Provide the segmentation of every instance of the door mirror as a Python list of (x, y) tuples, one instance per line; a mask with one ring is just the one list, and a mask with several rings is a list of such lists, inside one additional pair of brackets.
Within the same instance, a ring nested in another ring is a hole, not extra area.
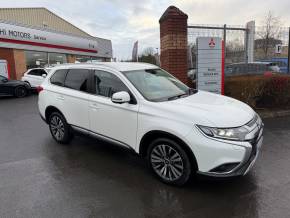
[(42, 77), (45, 78), (46, 78), (47, 74), (42, 74)]
[(8, 82), (8, 79), (7, 78), (3, 78), (2, 81), (4, 83)]
[(125, 103), (131, 102), (130, 101), (130, 97), (129, 93), (125, 91), (120, 91), (122, 92), (117, 92), (113, 94), (111, 99), (112, 101), (112, 102), (120, 104)]

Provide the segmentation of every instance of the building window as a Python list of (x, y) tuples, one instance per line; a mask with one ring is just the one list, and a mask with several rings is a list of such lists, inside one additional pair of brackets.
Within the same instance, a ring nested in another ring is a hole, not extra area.
[(46, 52), (30, 51), (25, 51), (26, 60), (26, 64), (28, 69), (39, 67), (43, 67), (48, 64), (48, 56)]
[(33, 51), (26, 51), (25, 50), (27, 70), (28, 69), (40, 67), (47, 67), (47, 66), (60, 64), (67, 63), (67, 59), (66, 54), (56, 53), (52, 53)]
[(49, 65), (56, 65), (60, 64), (67, 63), (67, 58), (65, 54), (55, 53), (48, 53), (48, 59)]
[(77, 55), (76, 58), (76, 63), (79, 63), (77, 62), (82, 63), (90, 62), (91, 61), (91, 57), (89, 56), (81, 56)]
[(83, 56), (82, 56), (78, 55), (76, 57), (76, 63), (89, 63), (100, 62), (105, 61), (105, 59), (100, 57)]

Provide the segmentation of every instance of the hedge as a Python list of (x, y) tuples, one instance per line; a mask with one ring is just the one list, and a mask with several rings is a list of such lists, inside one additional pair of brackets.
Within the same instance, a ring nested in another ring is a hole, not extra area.
[(257, 109), (258, 108), (290, 108), (290, 76), (286, 75), (276, 74), (271, 75), (251, 76), (234, 76), (225, 78), (225, 95), (235, 98), (244, 102)]

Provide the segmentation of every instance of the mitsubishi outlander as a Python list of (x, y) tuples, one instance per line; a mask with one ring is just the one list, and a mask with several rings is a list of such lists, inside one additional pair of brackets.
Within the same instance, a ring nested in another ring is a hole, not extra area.
[(257, 158), (263, 139), (263, 122), (257, 113), (247, 105), (233, 98), (198, 90), (191, 89), (176, 78), (157, 66), (143, 63), (96, 63), (92, 64), (70, 64), (54, 67), (39, 88), (39, 99), (38, 104), (41, 117), (48, 125), (53, 138), (59, 143), (68, 143), (76, 131), (121, 145), (133, 150), (148, 161), (150, 167), (156, 176), (162, 181), (168, 184), (177, 185), (184, 185), (193, 173), (215, 177), (229, 177), (245, 175), (251, 169)]

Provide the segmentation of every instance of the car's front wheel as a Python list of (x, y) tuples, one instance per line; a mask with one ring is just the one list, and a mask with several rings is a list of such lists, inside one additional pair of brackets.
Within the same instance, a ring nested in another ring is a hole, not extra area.
[(49, 117), (49, 125), (50, 131), (53, 137), (58, 143), (65, 144), (69, 143), (72, 137), (71, 128), (69, 124), (66, 121), (62, 114), (58, 112), (53, 112)]
[(185, 184), (189, 180), (191, 173), (191, 166), (190, 161), (188, 156), (184, 150), (179, 144), (172, 140), (164, 138), (154, 140), (149, 146), (148, 153), (147, 157), (150, 167), (153, 171), (159, 178), (162, 181), (168, 184), (177, 185), (181, 186)]

